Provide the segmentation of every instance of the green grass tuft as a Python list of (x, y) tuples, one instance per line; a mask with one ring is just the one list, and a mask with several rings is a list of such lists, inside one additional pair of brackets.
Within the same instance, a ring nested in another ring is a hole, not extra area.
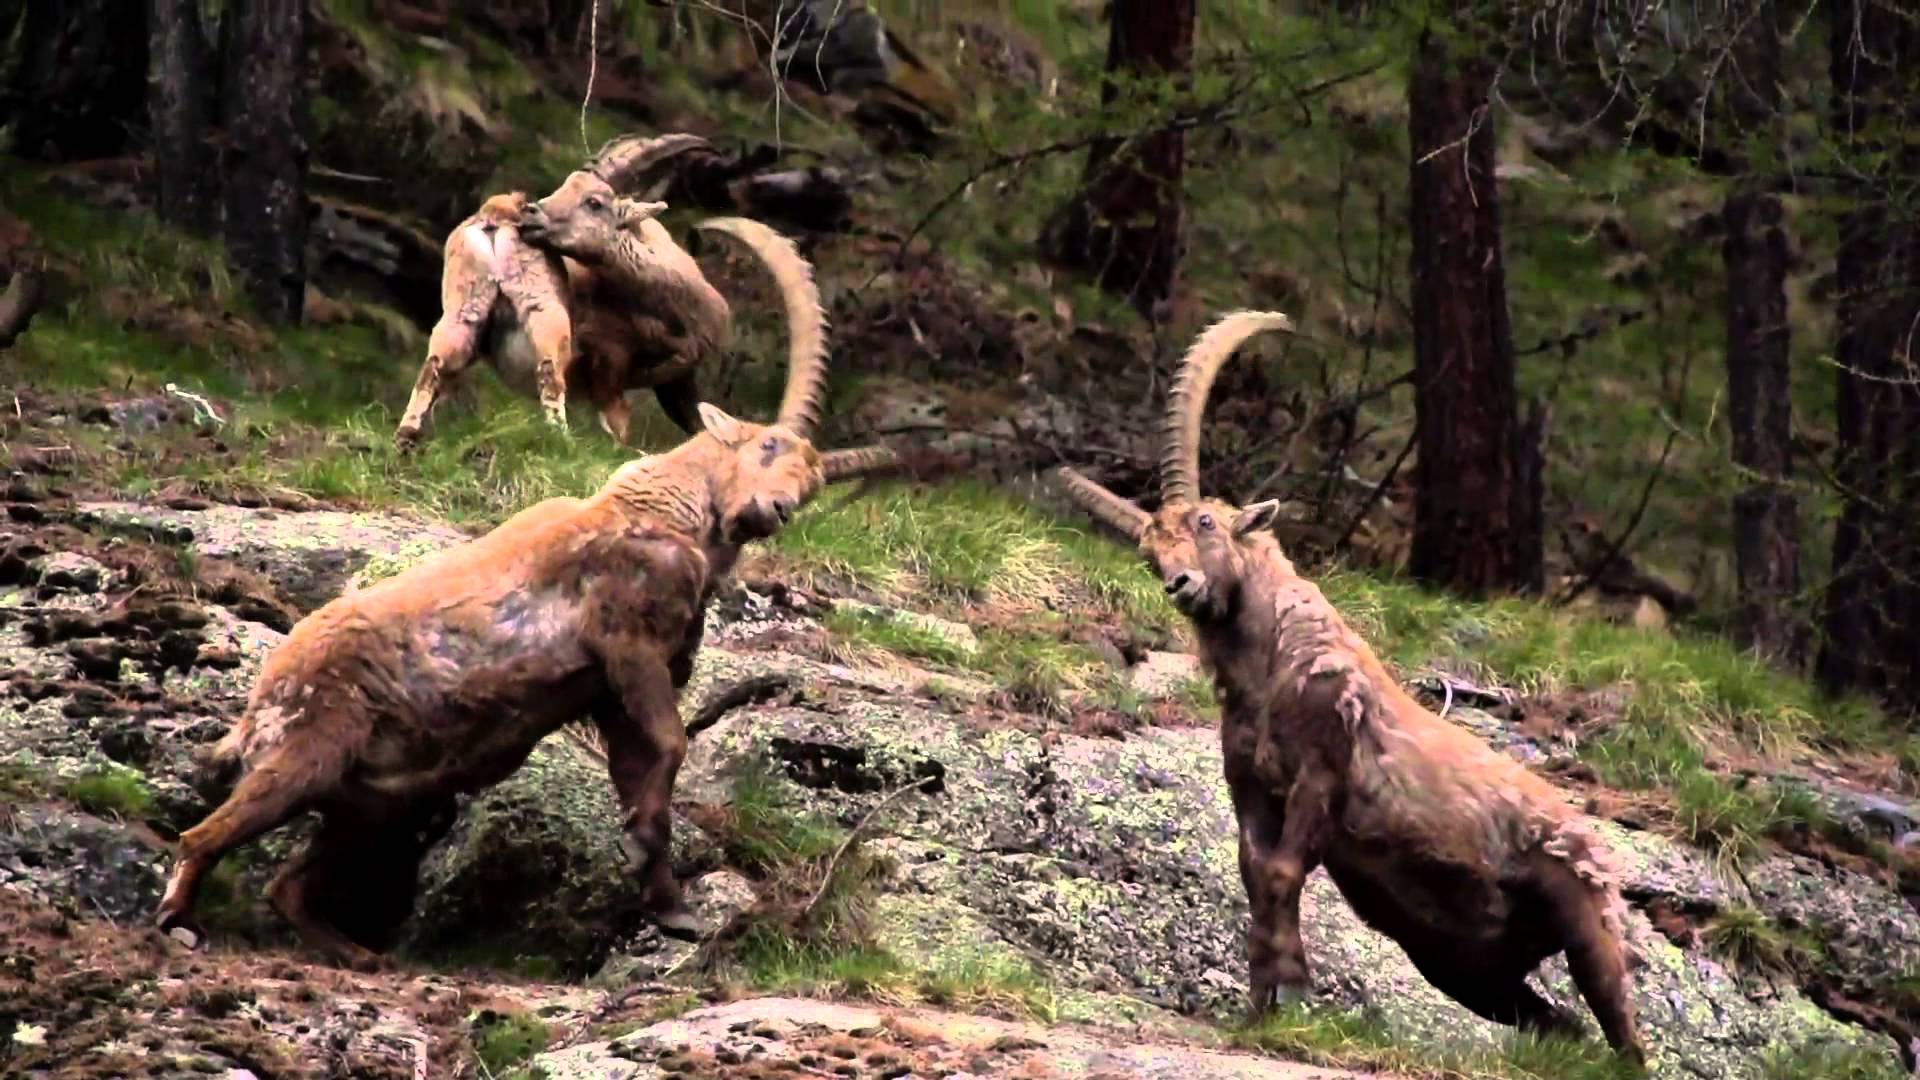
[(503, 1080), (509, 1074), (532, 1080), (539, 1070), (510, 1072), (546, 1048), (551, 1034), (549, 1026), (538, 1018), (524, 1013), (486, 1010), (474, 1019), (470, 1036), (472, 1047), (484, 1074)]
[(1506, 1080), (1623, 1080), (1638, 1075), (1627, 1062), (1613, 1054), (1605, 1044), (1589, 1039), (1545, 1039), (1518, 1033), (1509, 1035), (1498, 1049), (1412, 1046), (1392, 1033), (1385, 1024), (1370, 1015), (1342, 1010), (1296, 1006), (1270, 1011), (1258, 1021), (1227, 1027), (1228, 1039), (1233, 1045), (1323, 1067), (1398, 1073), (1413, 1076), (1452, 1076)]
[(88, 813), (131, 818), (142, 818), (153, 806), (153, 796), (139, 773), (124, 769), (103, 769), (85, 773), (66, 781), (62, 788), (63, 795)]
[(1790, 1050), (1780, 1050), (1769, 1054), (1764, 1062), (1762, 1076), (1767, 1080), (1897, 1080), (1908, 1075), (1889, 1050), (1871, 1050), (1853, 1046), (1825, 1044), (1809, 1044)]
[(1051, 980), (1024, 959), (998, 956), (956, 959), (919, 974), (914, 989), (929, 1003), (941, 1007), (975, 1011), (992, 1008), (1016, 1013), (1041, 1023), (1053, 1023), (1059, 1015), (1057, 991)]
[(1703, 938), (1706, 945), (1716, 956), (1740, 972), (1765, 977), (1789, 972), (1793, 967), (1794, 944), (1791, 938), (1762, 912), (1746, 906), (1731, 906), (1716, 913), (1705, 928)]

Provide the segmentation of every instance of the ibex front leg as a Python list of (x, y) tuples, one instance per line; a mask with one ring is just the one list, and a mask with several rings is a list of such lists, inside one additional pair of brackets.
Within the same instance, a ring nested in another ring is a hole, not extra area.
[(671, 863), (671, 797), (675, 780), (686, 753), (687, 739), (677, 709), (669, 664), (652, 652), (642, 651), (616, 658), (607, 667), (619, 701), (605, 701), (592, 712), (606, 747), (609, 775), (623, 811), (627, 851), (643, 889), (643, 907), (664, 933), (690, 941), (697, 935), (694, 920), (685, 906)]
[(1252, 911), (1248, 942), (1252, 1010), (1256, 1015), (1273, 1006), (1304, 1000), (1312, 985), (1299, 920), (1299, 903), (1306, 876), (1319, 864), (1324, 836), (1327, 830), (1331, 777), (1302, 772), (1282, 804), (1275, 794), (1252, 783), (1234, 793), (1239, 826), (1240, 867)]

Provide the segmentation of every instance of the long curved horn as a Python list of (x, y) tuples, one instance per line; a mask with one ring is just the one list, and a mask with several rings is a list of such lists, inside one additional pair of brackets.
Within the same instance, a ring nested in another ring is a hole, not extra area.
[(1090, 514), (1121, 532), (1131, 539), (1138, 540), (1150, 517), (1132, 502), (1114, 493), (1070, 467), (1063, 467), (1058, 470), (1058, 474), (1068, 495)]
[(827, 483), (855, 478), (886, 469), (897, 467), (900, 463), (900, 458), (892, 449), (882, 446), (827, 451), (821, 454), (821, 464)]
[(804, 438), (810, 438), (819, 416), (827, 371), (826, 350), (826, 318), (811, 266), (789, 239), (760, 222), (740, 217), (714, 217), (698, 223), (694, 228), (728, 233), (749, 247), (765, 264), (778, 285), (784, 301), (789, 329), (789, 356), (788, 379), (775, 422)]
[(1169, 399), (1163, 434), (1164, 442), (1161, 464), (1163, 501), (1199, 499), (1199, 461), (1200, 427), (1210, 390), (1220, 369), (1245, 339), (1267, 329), (1293, 330), (1290, 317), (1278, 312), (1240, 310), (1224, 316), (1198, 336), (1181, 361)]
[(619, 136), (609, 140), (583, 168), (603, 180), (619, 194), (639, 189), (642, 179), (666, 160), (692, 149), (711, 147), (709, 141), (700, 136), (683, 133), (675, 133), (650, 138), (631, 134)]

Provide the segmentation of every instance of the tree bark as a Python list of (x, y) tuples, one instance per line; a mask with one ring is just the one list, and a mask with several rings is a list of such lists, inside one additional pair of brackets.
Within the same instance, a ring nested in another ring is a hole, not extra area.
[(22, 157), (53, 161), (111, 157), (127, 150), (131, 130), (139, 126), (146, 88), (147, 40), (142, 27), (128, 25), (126, 5), (116, 0), (36, 0), (27, 4), (19, 41), (21, 54), (0, 110), (14, 121), (13, 152)]
[(1887, 210), (1886, 188), (1920, 170), (1920, 156), (1913, 148), (1913, 64), (1920, 59), (1920, 32), (1874, 0), (1834, 0), (1831, 11), (1834, 129), (1848, 157), (1881, 174), (1858, 181), (1850, 209), (1841, 216), (1837, 271), (1838, 456), (1834, 467), (1845, 498), (1834, 536), (1834, 567), (1824, 613), (1824, 637), (1815, 672), (1828, 691), (1856, 690), (1877, 694), (1898, 712), (1920, 712), (1920, 481), (1920, 370), (1910, 353), (1911, 328), (1920, 316), (1920, 250), (1914, 223)]
[(212, 74), (210, 49), (200, 14), (201, 0), (148, 0), (151, 69), (147, 102), (157, 182), (156, 209), (163, 220), (200, 232), (210, 232), (218, 218), (218, 176), (214, 151), (209, 139), (213, 127), (216, 81)]
[(303, 307), (305, 279), (304, 255), (308, 224), (305, 191), (307, 165), (306, 0), (235, 0), (223, 21), (224, 57), (223, 113), (226, 155), (223, 228), (230, 257), (247, 282), (248, 291), (261, 315), (277, 322), (298, 323)]
[(1779, 87), (1780, 43), (1774, 22), (1757, 14), (1745, 19), (1743, 36), (1735, 45), (1738, 75), (1724, 79), (1735, 145), (1746, 148), (1736, 159), (1742, 174), (1724, 204), (1727, 341), (1728, 419), (1733, 436), (1733, 462), (1750, 480), (1732, 499), (1738, 595), (1735, 635), (1743, 645), (1790, 664), (1798, 664), (1804, 645), (1803, 625), (1793, 610), (1800, 583), (1798, 506), (1789, 484), (1792, 471), (1792, 414), (1789, 336), (1785, 287), (1788, 257), (1781, 201), (1773, 193), (1771, 162), (1783, 133)]
[(1410, 572), (1417, 578), (1468, 595), (1538, 589), (1543, 577), (1538, 483), (1530, 482), (1514, 460), (1520, 443), (1512, 341), (1504, 279), (1494, 165), (1494, 131), (1486, 105), (1495, 68), (1486, 58), (1449, 47), (1431, 27), (1422, 32), (1410, 80), (1412, 278), (1418, 454)]
[[(1128, 299), (1142, 315), (1153, 319), (1156, 307), (1172, 296), (1180, 256), (1183, 212), (1184, 132), (1164, 130), (1135, 139), (1102, 141), (1089, 148), (1080, 191), (1055, 215), (1042, 239), (1043, 254), (1058, 264), (1093, 273), (1101, 289)], [(1102, 93), (1103, 103), (1111, 104), (1121, 92), (1117, 76), (1185, 78), (1191, 69), (1195, 14), (1194, 0), (1112, 0), (1107, 74)]]

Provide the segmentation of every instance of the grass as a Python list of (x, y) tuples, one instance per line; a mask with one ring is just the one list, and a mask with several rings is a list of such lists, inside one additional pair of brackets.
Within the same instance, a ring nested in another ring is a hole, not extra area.
[(126, 818), (141, 818), (152, 808), (153, 798), (143, 779), (131, 770), (117, 769), (90, 771), (68, 780), (62, 786), (63, 795), (88, 813)]
[(1763, 1065), (1763, 1080), (1898, 1080), (1908, 1075), (1886, 1052), (1875, 1052), (1851, 1046), (1822, 1044), (1810, 1044), (1791, 1050), (1777, 1051), (1768, 1055)]
[(1730, 906), (1719, 911), (1710, 919), (1702, 935), (1707, 948), (1722, 960), (1741, 973), (1765, 977), (1790, 973), (1795, 966), (1797, 948), (1794, 939), (1762, 912), (1746, 906)]
[(1136, 558), (1010, 494), (970, 480), (933, 488), (888, 484), (859, 499), (841, 499), (829, 493), (774, 539), (771, 546), (783, 561), (804, 574), (860, 584), (893, 601), (915, 598), (960, 605), (987, 603), (1015, 612), (1085, 606), (1133, 625), (1171, 627), (1174, 613)]
[(549, 1025), (527, 1013), (486, 1010), (473, 1019), (470, 1037), (472, 1049), (484, 1075), (504, 1080), (508, 1075), (530, 1080), (537, 1075), (545, 1075), (536, 1069), (520, 1070), (516, 1069), (546, 1048), (551, 1034)]
[(1408, 1076), (1513, 1080), (1623, 1080), (1637, 1074), (1603, 1044), (1592, 1040), (1540, 1039), (1522, 1034), (1510, 1034), (1499, 1049), (1415, 1047), (1396, 1037), (1380, 1019), (1358, 1012), (1294, 1006), (1270, 1011), (1258, 1021), (1230, 1027), (1226, 1033), (1232, 1045), (1324, 1067), (1400, 1073)]

